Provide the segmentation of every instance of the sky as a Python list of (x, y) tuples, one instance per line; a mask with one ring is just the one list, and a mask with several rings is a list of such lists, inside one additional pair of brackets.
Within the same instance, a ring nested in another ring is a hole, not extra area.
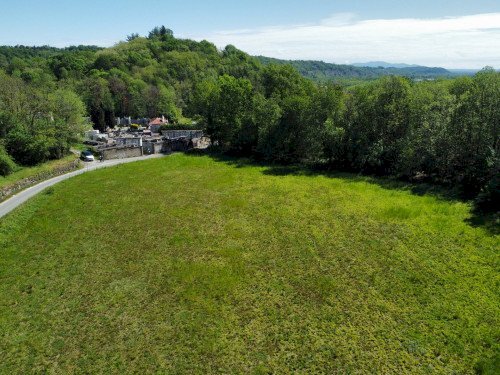
[(0, 45), (51, 45), (59, 47), (83, 44), (111, 46), (133, 32), (144, 35), (156, 25), (164, 25), (172, 29), (177, 37), (209, 40), (221, 48), (230, 43), (253, 55), (262, 55), (286, 59), (312, 59), (338, 63), (350, 63), (374, 61), (383, 61), (455, 68), (480, 68), (488, 65), (500, 69), (500, 0), (422, 0), (416, 1), (398, 0), (218, 0), (162, 0), (0, 0)]

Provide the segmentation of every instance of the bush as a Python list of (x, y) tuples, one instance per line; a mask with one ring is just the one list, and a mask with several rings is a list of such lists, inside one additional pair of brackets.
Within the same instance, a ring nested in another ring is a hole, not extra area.
[(16, 165), (15, 163), (2, 146), (0, 146), (0, 175), (5, 176), (9, 175), (10, 174), (16, 169)]
[(476, 210), (486, 213), (495, 213), (500, 211), (500, 176), (496, 173), (482, 191), (480, 192), (475, 200), (475, 206)]
[(32, 166), (47, 161), (50, 157), (50, 151), (53, 146), (53, 140), (50, 139), (42, 135), (30, 134), (21, 128), (17, 128), (9, 133), (6, 139), (6, 148), (9, 154), (13, 157), (16, 162), (28, 166)]

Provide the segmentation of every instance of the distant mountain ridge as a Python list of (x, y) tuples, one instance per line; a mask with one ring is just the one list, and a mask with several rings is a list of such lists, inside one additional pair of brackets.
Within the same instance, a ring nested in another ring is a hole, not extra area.
[(376, 68), (380, 67), (387, 68), (411, 68), (422, 67), (424, 66), (414, 64), (398, 63), (390, 63), (383, 61), (370, 61), (372, 62), (361, 63), (357, 63), (349, 64), (358, 67), (369, 67)]
[[(378, 67), (387, 68), (397, 68), (401, 69), (408, 68), (425, 68), (429, 69), (429, 67), (415, 64), (397, 63), (391, 63), (383, 61), (373, 61), (365, 63), (356, 63), (350, 64), (357, 67), (365, 67), (380, 68)], [(444, 68), (449, 72), (455, 75), (474, 75), (482, 69), (469, 69), (465, 68), (461, 69), (448, 69)]]
[(287, 64), (291, 65), (299, 71), (305, 77), (318, 81), (327, 81), (340, 78), (348, 78), (371, 79), (391, 75), (397, 75), (415, 79), (433, 79), (441, 77), (449, 77), (455, 74), (446, 69), (438, 67), (412, 66), (402, 66), (408, 64), (397, 64), (403, 67), (382, 67), (384, 66), (372, 67), (360, 66), (341, 64), (326, 63), (322, 61), (304, 60), (284, 60), (260, 56), (255, 57), (263, 64)]

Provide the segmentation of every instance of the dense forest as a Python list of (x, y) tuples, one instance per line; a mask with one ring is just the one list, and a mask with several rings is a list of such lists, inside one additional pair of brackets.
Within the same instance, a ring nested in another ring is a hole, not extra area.
[(372, 67), (339, 64), (327, 63), (322, 61), (300, 60), (284, 60), (260, 56), (256, 58), (265, 65), (273, 64), (286, 65), (291, 65), (301, 73), (304, 77), (312, 79), (319, 82), (325, 82), (339, 79), (340, 78), (351, 78), (372, 79), (394, 75), (402, 76), (421, 80), (450, 77), (455, 74), (443, 68), (418, 66), (392, 67), (384, 67), (380, 66)]
[(410, 78), (390, 75), (348, 88), (328, 82), (316, 82), (306, 78), (290, 64), (275, 63), (252, 57), (230, 45), (221, 50), (207, 40), (199, 42), (175, 38), (171, 30), (158, 26), (145, 37), (134, 34), (111, 48), (83, 46), (60, 49), (49, 47), (0, 47), (0, 173), (7, 174), (18, 165), (31, 165), (64, 155), (86, 127), (85, 116), (89, 116), (94, 127), (101, 130), (115, 126), (115, 116), (151, 117), (164, 115), (174, 122), (196, 122), (203, 127), (219, 150), (279, 163), (315, 163), (334, 169), (428, 181), (458, 188), (465, 197), (476, 198), (479, 207), (498, 211), (499, 178), (500, 74), (487, 67), (475, 76), (419, 82)]

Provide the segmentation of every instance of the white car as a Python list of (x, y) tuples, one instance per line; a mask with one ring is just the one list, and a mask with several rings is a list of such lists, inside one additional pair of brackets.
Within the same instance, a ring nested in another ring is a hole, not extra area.
[(87, 151), (89, 150), (85, 151), (82, 151), (81, 154), (80, 158), (84, 161), (87, 162), (91, 162), (95, 160), (94, 156), (91, 151)]

